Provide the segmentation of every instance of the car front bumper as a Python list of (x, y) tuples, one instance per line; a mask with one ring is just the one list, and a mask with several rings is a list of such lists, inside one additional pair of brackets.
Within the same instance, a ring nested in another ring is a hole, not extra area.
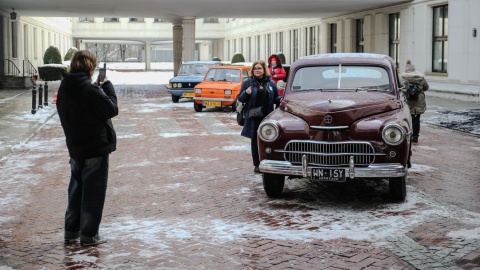
[(263, 173), (267, 173), (280, 174), (289, 176), (311, 177), (312, 168), (324, 168), (345, 169), (347, 178), (353, 179), (354, 178), (382, 178), (401, 177), (406, 176), (408, 169), (401, 164), (397, 163), (374, 163), (366, 167), (356, 167), (352, 164), (342, 167), (330, 167), (314, 166), (305, 164), (301, 165), (294, 165), (287, 161), (269, 160), (262, 160), (259, 166), (260, 171)]

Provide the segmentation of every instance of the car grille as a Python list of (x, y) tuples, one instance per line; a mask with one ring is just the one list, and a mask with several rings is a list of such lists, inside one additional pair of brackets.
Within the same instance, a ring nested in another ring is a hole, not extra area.
[(308, 164), (311, 164), (327, 166), (348, 166), (351, 157), (352, 155), (356, 166), (367, 166), (373, 163), (375, 158), (375, 152), (373, 146), (367, 142), (329, 142), (307, 141), (290, 141), (285, 148), (284, 155), (286, 160), (294, 164), (302, 164), (302, 155), (306, 155)]

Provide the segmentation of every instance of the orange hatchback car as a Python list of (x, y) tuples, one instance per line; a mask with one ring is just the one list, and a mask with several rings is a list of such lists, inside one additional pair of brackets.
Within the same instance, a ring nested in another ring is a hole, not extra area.
[(206, 107), (226, 107), (231, 106), (233, 111), (235, 111), (236, 99), (240, 91), (243, 81), (247, 80), (250, 72), (250, 67), (244, 66), (216, 66), (210, 68), (206, 74), (202, 82), (196, 85), (194, 92), (194, 108), (196, 112), (201, 112)]

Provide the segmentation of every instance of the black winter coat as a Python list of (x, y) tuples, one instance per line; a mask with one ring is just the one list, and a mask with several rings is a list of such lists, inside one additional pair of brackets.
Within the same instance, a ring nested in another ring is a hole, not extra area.
[(85, 159), (99, 156), (116, 151), (116, 134), (111, 119), (118, 114), (117, 97), (113, 86), (111, 82), (107, 81), (100, 87), (92, 83), (90, 77), (85, 73), (71, 73), (63, 72), (63, 79), (60, 85), (57, 98), (57, 110), (65, 134), (67, 147), (71, 158), (78, 159)]

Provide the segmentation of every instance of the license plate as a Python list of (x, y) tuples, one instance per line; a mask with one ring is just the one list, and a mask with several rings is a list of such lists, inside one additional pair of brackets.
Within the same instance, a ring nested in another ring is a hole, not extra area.
[(344, 169), (337, 169), (317, 168), (312, 168), (311, 175), (311, 179), (314, 180), (324, 181), (341, 182), (345, 182), (346, 180), (346, 170)]
[(193, 98), (194, 97), (194, 93), (185, 93), (184, 92), (183, 97), (189, 97)]
[(212, 106), (219, 107), (221, 106), (221, 102), (219, 101), (205, 101), (204, 104), (206, 106)]

